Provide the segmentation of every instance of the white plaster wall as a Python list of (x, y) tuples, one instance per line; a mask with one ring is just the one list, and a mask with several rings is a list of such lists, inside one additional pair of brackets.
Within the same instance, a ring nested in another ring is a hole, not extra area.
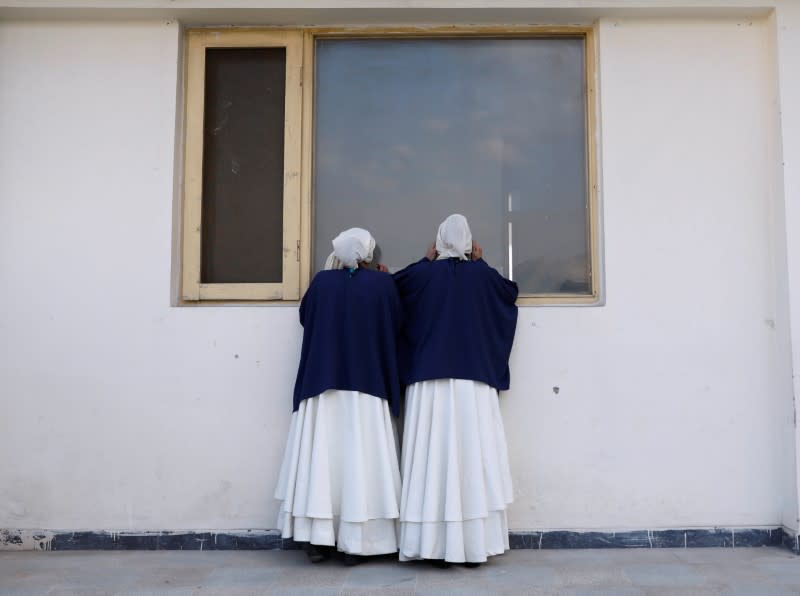
[[(780, 160), (777, 165), (779, 194), (776, 204), (776, 222), (775, 237), (785, 243), (784, 261), (781, 265), (786, 272), (778, 286), (780, 311), (786, 312), (779, 328), (779, 339), (787, 348), (783, 358), (789, 361), (781, 378), (788, 378), (789, 390), (795, 396), (792, 405), (796, 411), (797, 405), (796, 401), (800, 394), (800, 109), (800, 81), (795, 73), (800, 72), (800, 4), (793, 2), (783, 2), (776, 11), (774, 24), (777, 52), (777, 71), (782, 130)], [(800, 434), (795, 423), (793, 430), (795, 447), (787, 450), (789, 460), (793, 465), (795, 483), (784, 511), (784, 525), (796, 531), (800, 528), (800, 517), (798, 513), (798, 484), (800, 480), (800, 460), (797, 456)]]
[(0, 26), (0, 238), (0, 370), (3, 414), (0, 418), (0, 527), (123, 529), (272, 527), (274, 512), (271, 494), (290, 410), (289, 399), (299, 347), (296, 308), (170, 308), (170, 279), (178, 25), (172, 22), (124, 24), (7, 24)]
[[(123, 23), (0, 23), (0, 462), (0, 528), (103, 529), (222, 529), (274, 527), (275, 507), (272, 496), (287, 426), (300, 337), (295, 307), (170, 307), (174, 137), (179, 30), (173, 21)], [(775, 188), (767, 122), (771, 113), (769, 50), (772, 32), (765, 21), (604, 21), (600, 22), (603, 211), (606, 306), (595, 308), (522, 308), (512, 363), (512, 390), (502, 398), (517, 498), (510, 515), (511, 529), (609, 529), (702, 526), (772, 526), (781, 522), (789, 432), (791, 399), (776, 381), (780, 352), (775, 338), (776, 300), (771, 208)]]
[(606, 307), (593, 309), (544, 309), (523, 311), (512, 363), (513, 390), (504, 403), (518, 497), (511, 513), (514, 527), (587, 528), (628, 528), (774, 524), (780, 521), (782, 487), (787, 485), (782, 449), (791, 447), (777, 429), (791, 425), (788, 394), (781, 394), (776, 376), (775, 305), (769, 218), (771, 183), (768, 125), (773, 96), (767, 62), (769, 30), (763, 21), (688, 22), (604, 20), (600, 23), (600, 58)]

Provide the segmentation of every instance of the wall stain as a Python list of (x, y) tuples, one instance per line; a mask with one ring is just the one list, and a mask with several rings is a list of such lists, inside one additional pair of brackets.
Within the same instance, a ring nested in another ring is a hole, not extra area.
[(0, 544), (7, 545), (22, 545), (23, 541), (21, 536), (19, 532), (13, 532), (9, 530), (0, 530)]
[(17, 550), (21, 550), (48, 551), (52, 549), (52, 543), (55, 533), (50, 531), (30, 530), (0, 529), (0, 551)]

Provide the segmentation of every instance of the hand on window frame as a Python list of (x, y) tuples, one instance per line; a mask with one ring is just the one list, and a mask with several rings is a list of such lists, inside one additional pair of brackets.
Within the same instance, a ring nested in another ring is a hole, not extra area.
[(437, 255), (436, 249), (436, 245), (435, 240), (428, 248), (426, 254), (426, 258), (430, 261), (435, 260)]
[(483, 258), (483, 250), (481, 246), (477, 242), (473, 240), (472, 245), (471, 260), (477, 260)]

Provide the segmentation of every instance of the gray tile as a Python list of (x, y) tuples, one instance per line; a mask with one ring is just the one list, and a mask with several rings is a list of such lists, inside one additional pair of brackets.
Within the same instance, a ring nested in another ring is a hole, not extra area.
[(782, 548), (762, 547), (755, 547), (751, 548), (740, 548), (730, 549), (726, 548), (670, 549), (666, 551), (673, 554), (675, 558), (681, 562), (696, 564), (730, 564), (753, 563), (760, 560), (767, 562), (774, 562), (784, 560), (797, 560), (797, 556)]
[(664, 563), (676, 563), (675, 549), (579, 549), (572, 550), (514, 551), (496, 559), (502, 559), (513, 553), (512, 562), (517, 563), (517, 553), (528, 552), (533, 553), (536, 558), (530, 560), (532, 564), (536, 562), (562, 567), (574, 564), (578, 565), (601, 566), (614, 565), (618, 566), (628, 563), (655, 564)]
[(229, 588), (233, 590), (265, 590), (286, 572), (271, 567), (257, 568), (245, 567), (225, 567), (212, 570), (204, 581), (198, 582), (198, 586), (210, 589)]
[(767, 571), (746, 561), (743, 561), (737, 565), (726, 562), (722, 564), (701, 564), (693, 565), (693, 568), (703, 575), (709, 583), (715, 583), (730, 586), (734, 586), (740, 584), (772, 584), (772, 577)]
[(79, 588), (73, 587), (66, 587), (56, 586), (51, 591), (47, 592), (48, 596), (107, 596), (118, 593), (114, 590), (97, 588), (89, 588), (83, 587)]
[(45, 594), (50, 594), (54, 587), (50, 585), (45, 585), (38, 587), (26, 584), (14, 584), (10, 582), (0, 583), (0, 596), (39, 596)]
[(557, 568), (557, 572), (561, 577), (563, 583), (568, 586), (584, 586), (587, 588), (593, 588), (600, 589), (606, 586), (616, 586), (621, 587), (630, 586), (631, 582), (620, 567), (612, 564), (608, 565), (574, 565)]
[(235, 565), (242, 565), (242, 562), (246, 565), (256, 567), (262, 567), (267, 566), (281, 568), (295, 569), (300, 568), (305, 569), (311, 566), (307, 556), (302, 551), (295, 550), (291, 551), (250, 551), (240, 553), (248, 556), (241, 562), (236, 558)]
[(334, 561), (330, 561), (313, 566), (306, 562), (306, 568), (300, 571), (295, 568), (283, 568), (281, 576), (270, 586), (270, 590), (279, 591), (291, 591), (297, 588), (308, 591), (321, 590), (334, 590), (338, 592), (343, 586), (350, 569)]
[(483, 596), (492, 593), (487, 586), (437, 586), (418, 586), (415, 593), (421, 596)]
[(629, 586), (603, 587), (595, 587), (585, 586), (576, 588), (568, 588), (563, 591), (563, 595), (576, 596), (640, 596), (647, 593), (641, 588), (636, 588)]
[(740, 584), (728, 587), (722, 591), (727, 596), (763, 596), (767, 594), (770, 596), (788, 596), (798, 594), (798, 589), (793, 590), (759, 582), (759, 583)]
[(357, 588), (350, 588), (346, 587), (341, 590), (340, 594), (344, 596), (413, 596), (415, 592), (414, 588), (365, 588), (361, 587)]
[(724, 592), (724, 588), (717, 586), (700, 587), (692, 586), (678, 588), (669, 586), (663, 587), (656, 588), (650, 588), (645, 591), (646, 594), (656, 596), (721, 596)]
[(271, 595), (282, 596), (336, 596), (341, 593), (341, 589), (338, 587), (299, 587), (295, 586), (290, 588), (286, 587), (280, 588), (270, 588), (266, 593)]
[(138, 591), (157, 590), (168, 591), (172, 594), (181, 589), (192, 591), (207, 582), (212, 571), (211, 567), (200, 567), (196, 565), (191, 567), (182, 567), (160, 568), (154, 569), (131, 584), (129, 592), (133, 593)]
[(390, 558), (374, 558), (355, 568), (344, 567), (339, 560), (311, 566), (300, 551), (109, 551), (27, 552), (0, 553), (0, 595), (67, 594), (181, 595), (234, 594), (379, 594), (383, 596), (426, 594), (478, 595), (483, 594), (609, 594), (622, 595), (647, 593), (662, 596), (670, 594), (800, 594), (800, 558), (774, 546), (749, 548), (689, 549), (517, 550), (493, 558), (476, 570), (457, 565), (445, 570), (436, 569), (426, 562), (399, 563)]
[(507, 586), (490, 586), (490, 591), (487, 593), (493, 596), (561, 596), (563, 592), (562, 588), (545, 587), (535, 586), (515, 586), (511, 587)]
[(367, 563), (351, 568), (345, 580), (344, 590), (360, 588), (371, 589), (377, 588), (384, 589), (414, 589), (416, 582), (416, 573), (406, 565), (397, 564), (376, 564)]
[(470, 594), (475, 593), (481, 594), (488, 592), (490, 584), (485, 566), (475, 569), (469, 569), (459, 565), (454, 565), (447, 569), (434, 568), (427, 563), (420, 563), (417, 567), (416, 573), (417, 581), (417, 593), (423, 593), (427, 594), (441, 592)]
[(191, 596), (197, 592), (197, 588), (185, 587), (180, 588), (170, 588), (160, 589), (138, 590), (118, 592), (114, 596)]
[(479, 572), (478, 577), (482, 576), (487, 581), (500, 587), (532, 588), (537, 587), (554, 587), (563, 585), (561, 577), (553, 567), (541, 565), (533, 566), (516, 566), (498, 567), (488, 566), (475, 570)]
[(68, 569), (50, 570), (42, 570), (37, 579), (37, 583), (49, 579), (54, 588), (53, 593), (65, 593), (69, 592), (84, 593), (113, 593), (131, 588), (137, 579), (145, 575), (141, 570), (130, 568), (93, 568), (87, 565), (82, 568), (78, 567)]
[(793, 554), (794, 559), (790, 560), (763, 562), (754, 562), (752, 566), (757, 570), (762, 571), (771, 577), (776, 578), (780, 578), (784, 581), (800, 583), (800, 558)]
[(691, 566), (686, 564), (664, 563), (666, 564), (649, 564), (625, 565), (621, 568), (635, 586), (701, 586), (704, 582), (704, 577)]
[(0, 568), (0, 591), (5, 587), (18, 583), (36, 579), (37, 574), (34, 570), (13, 568), (10, 567), (5, 569)]

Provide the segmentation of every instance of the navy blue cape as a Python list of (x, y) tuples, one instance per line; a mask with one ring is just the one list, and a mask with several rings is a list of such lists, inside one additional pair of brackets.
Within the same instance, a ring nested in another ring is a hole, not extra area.
[(453, 258), (433, 261), (423, 259), (396, 273), (394, 277), (403, 306), (405, 323), (401, 345), (401, 378), (406, 385), (426, 380), (452, 378), (481, 381), (499, 390), (507, 390), (510, 384), (509, 358), (516, 328), (517, 310), (515, 303), (518, 293), (517, 284), (504, 278), (483, 260), (467, 261)]
[(300, 321), (304, 328), (301, 358), (294, 390), (293, 411), (297, 410), (301, 401), (330, 389), (358, 391), (388, 400), (392, 413), (396, 416), (399, 412), (399, 376), (397, 356), (397, 344), (401, 321), (402, 311), (395, 285), (389, 274), (367, 269), (358, 269), (351, 273), (347, 270), (328, 270), (317, 273), (302, 300), (299, 311)]

